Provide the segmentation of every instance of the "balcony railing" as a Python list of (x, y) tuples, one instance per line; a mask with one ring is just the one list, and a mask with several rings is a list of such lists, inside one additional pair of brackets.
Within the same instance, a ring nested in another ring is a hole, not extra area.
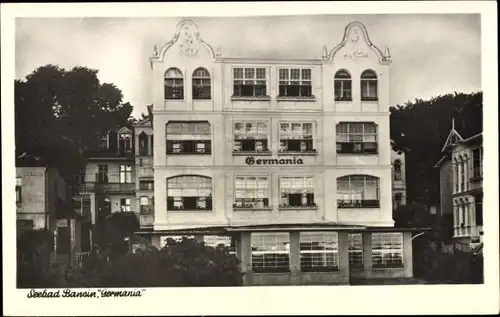
[(142, 213), (139, 217), (140, 228), (141, 227), (149, 227), (153, 226), (154, 222), (154, 216), (153, 214), (149, 215), (142, 215)]
[(132, 158), (133, 156), (133, 150), (131, 149), (116, 149), (112, 150), (108, 149), (92, 149), (87, 152), (89, 157), (100, 158), (108, 157), (113, 158)]
[(379, 208), (380, 204), (379, 200), (354, 200), (350, 201), (342, 200), (338, 200), (337, 203), (339, 209), (346, 208)]
[(135, 190), (135, 183), (106, 183), (92, 182), (89, 182), (81, 184), (80, 189), (82, 191), (95, 191), (115, 193), (128, 192), (134, 192)]

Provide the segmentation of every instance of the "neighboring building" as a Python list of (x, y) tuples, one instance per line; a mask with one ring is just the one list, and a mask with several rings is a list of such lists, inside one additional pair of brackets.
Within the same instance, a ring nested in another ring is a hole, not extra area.
[(89, 218), (90, 214), (85, 215), (80, 213), (73, 213), (73, 207), (67, 193), (67, 188), (65, 180), (61, 177), (57, 169), (39, 164), (28, 164), (31, 166), (20, 166), (24, 164), (20, 164), (16, 168), (16, 205), (17, 237), (19, 238), (24, 231), (32, 229), (46, 229), (54, 234), (54, 253), (51, 261), (58, 261), (64, 264), (73, 263), (76, 253), (81, 252), (82, 244), (81, 238), (82, 234), (82, 227), (85, 230), (86, 217)]
[(392, 196), (393, 200), (392, 205), (394, 211), (401, 206), (406, 205), (406, 175), (405, 160), (405, 156), (404, 152), (398, 152), (393, 150), (391, 153), (392, 175)]
[(452, 215), (453, 219), (453, 237), (460, 242), (474, 244), (482, 242), (483, 228), (483, 158), (482, 133), (477, 134), (465, 139), (455, 130), (454, 124), (452, 124), (452, 128), (444, 145), (442, 151), (444, 155), (436, 165), (440, 170), (440, 175), (441, 179), (440, 184), (440, 206), (442, 215)]
[[(153, 90), (152, 126), (143, 122), (136, 126), (136, 143), (141, 138), (143, 152), (135, 157), (135, 168), (124, 183), (136, 183), (135, 193), (121, 190), (109, 200), (130, 199), (130, 207), (138, 199), (146, 206), (154, 205), (154, 217), (147, 216), (149, 226), (137, 234), (151, 237), (153, 245), (161, 247), (166, 236), (193, 236), (213, 244), (224, 240), (240, 259), (245, 285), (348, 284), (352, 278), (412, 277), (412, 231), (393, 227), (393, 188), (404, 194), (404, 157), (401, 163), (401, 172), (393, 175), (389, 125), (390, 67), (391, 61), (388, 49), (384, 53), (370, 42), (365, 26), (357, 21), (347, 25), (342, 41), (329, 52), (325, 48), (321, 59), (225, 58), (202, 39), (193, 21), (183, 20), (178, 25), (173, 38), (159, 50), (155, 48), (151, 59)], [(108, 174), (112, 170), (121, 171), (121, 165), (134, 164), (132, 159), (120, 157), (112, 167), (108, 155)], [(403, 184), (397, 183), (394, 175), (401, 175)], [(123, 184), (117, 173), (114, 182)], [(98, 171), (98, 162), (90, 175)], [(152, 170), (150, 162), (154, 153)], [(137, 178), (138, 168), (142, 176)]]

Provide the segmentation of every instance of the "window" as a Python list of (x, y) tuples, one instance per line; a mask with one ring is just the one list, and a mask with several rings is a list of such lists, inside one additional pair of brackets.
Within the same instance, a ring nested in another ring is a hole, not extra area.
[(131, 212), (131, 199), (129, 198), (121, 198), (120, 201), (120, 208), (121, 212)]
[(212, 210), (212, 180), (208, 177), (192, 175), (193, 176), (178, 176), (167, 179), (167, 210), (198, 210), (202, 211), (207, 210)]
[(132, 183), (132, 166), (130, 165), (120, 165), (120, 183)]
[(147, 196), (141, 196), (140, 199), (140, 208), (141, 214), (150, 214), (153, 212), (154, 204), (154, 199)]
[(252, 233), (251, 236), (252, 258), (252, 268), (253, 272), (289, 272), (289, 252), (290, 238), (288, 233)]
[(119, 135), (119, 149), (121, 153), (128, 152), (130, 152), (132, 149), (132, 134), (128, 133), (122, 133), (120, 134)]
[(184, 99), (184, 91), (183, 74), (179, 69), (175, 68), (171, 68), (166, 71), (164, 85), (165, 83), (165, 99), (171, 99), (175, 100)]
[(279, 69), (279, 97), (312, 97), (311, 69)]
[(154, 181), (150, 180), (146, 181), (140, 181), (139, 184), (139, 189), (142, 190), (154, 190)]
[(167, 123), (167, 154), (172, 155), (207, 155), (211, 154), (211, 127), (209, 121), (204, 121), (196, 122), (192, 121), (190, 122), (171, 122)]
[(363, 268), (363, 238), (361, 233), (356, 233), (352, 234), (348, 234), (348, 243), (349, 259), (349, 263), (351, 267), (356, 268)]
[(280, 190), (281, 200), (280, 207), (285, 208), (296, 208), (315, 207), (316, 205), (314, 201), (314, 184), (313, 177), (281, 177), (280, 180)]
[(268, 122), (263, 121), (261, 122), (234, 122), (234, 137), (233, 152), (269, 152), (268, 143), (269, 133), (268, 126)]
[(145, 132), (141, 132), (139, 135), (139, 155), (148, 155), (149, 153), (149, 140), (148, 136)]
[(314, 272), (337, 271), (339, 268), (338, 241), (338, 236), (337, 232), (300, 232), (300, 255), (301, 271), (306, 272)]
[(361, 75), (361, 100), (364, 101), (377, 101), (378, 99), (378, 85), (377, 76), (375, 72), (371, 70), (365, 70)]
[(233, 91), (233, 97), (264, 97), (267, 95), (266, 88), (266, 68), (233, 68), (233, 78), (234, 82)]
[(279, 137), (280, 139), (280, 145), (279, 152), (315, 152), (313, 141), (313, 123), (289, 122), (281, 122), (280, 125)]
[(459, 191), (459, 169), (460, 167), (457, 159), (455, 157), (455, 163), (453, 164), (453, 168), (455, 175), (455, 193), (458, 193)]
[(378, 153), (377, 138), (377, 125), (374, 123), (339, 123), (336, 128), (337, 136), (337, 153), (344, 154), (374, 154)]
[(269, 182), (267, 176), (237, 176), (235, 179), (235, 201), (234, 208), (249, 208), (253, 209), (260, 208), (269, 208)]
[(16, 177), (16, 188), (15, 186), (16, 194), (16, 204), (20, 204), (22, 201), (22, 178), (20, 177)]
[(335, 99), (337, 101), (352, 101), (352, 82), (350, 74), (344, 70), (339, 70), (335, 75), (334, 81)]
[(211, 82), (210, 73), (204, 68), (197, 68), (193, 73), (192, 81), (193, 97), (194, 100), (201, 99), (211, 99)]
[(394, 209), (396, 209), (400, 207), (402, 203), (402, 193), (396, 193), (394, 198), (395, 204)]
[(226, 249), (229, 254), (236, 255), (236, 248), (234, 239), (233, 239), (229, 236), (214, 236), (204, 235), (203, 237), (205, 245), (210, 246), (216, 248), (226, 248)]
[(403, 237), (402, 233), (372, 233), (372, 259), (374, 268), (394, 268), (403, 267)]
[(481, 226), (483, 225), (483, 197), (480, 196), (475, 198), (475, 204), (476, 222), (476, 225)]
[(394, 162), (394, 180), (398, 181), (402, 180), (401, 162), (401, 160), (397, 159)]
[(108, 183), (108, 165), (106, 164), (102, 164), (104, 165), (98, 165), (98, 180), (97, 178), (98, 183)]
[(475, 178), (481, 178), (483, 175), (483, 147), (479, 147), (481, 148), (477, 148), (472, 151), (472, 158), (473, 164), (472, 177)]
[(337, 181), (337, 200), (338, 208), (379, 208), (379, 179), (376, 177), (365, 175), (351, 175), (338, 178)]
[(460, 191), (464, 191), (465, 189), (465, 163), (462, 157), (460, 157), (460, 163), (459, 161), (460, 169)]
[(85, 183), (85, 173), (86, 175), (85, 167), (81, 168), (80, 167), (76, 173), (75, 180), (76, 184), (80, 185)]
[(106, 135), (106, 136), (98, 138), (98, 149), (101, 150), (107, 150), (108, 148), (108, 135)]

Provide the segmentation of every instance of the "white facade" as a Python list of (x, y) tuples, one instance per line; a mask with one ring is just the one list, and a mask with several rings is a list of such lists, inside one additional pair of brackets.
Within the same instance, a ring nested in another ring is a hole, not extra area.
[[(199, 30), (192, 21), (184, 20), (179, 23), (172, 40), (159, 50), (155, 49), (151, 61), (153, 81), (154, 187), (154, 230), (234, 225), (331, 223), (374, 226), (392, 226), (392, 176), (389, 120), (390, 58), (388, 51), (384, 54), (370, 42), (366, 28), (359, 22), (350, 23), (341, 42), (330, 53), (325, 50), (323, 59), (285, 60), (279, 59), (226, 58), (201, 39)], [(299, 85), (305, 86), (299, 95), (287, 96), (282, 86), (292, 87), (292, 72), (298, 76)], [(203, 193), (193, 193), (178, 184), (189, 181), (206, 186)], [(247, 177), (260, 179), (261, 190), (248, 195)], [(204, 95), (196, 92), (201, 86), (199, 76), (208, 73)], [(203, 132), (178, 133), (174, 129), (182, 129), (182, 123), (185, 128)], [(278, 164), (287, 160), (300, 162), (304, 164)], [(250, 208), (237, 204), (250, 199)], [(199, 197), (193, 203), (182, 195)], [(302, 191), (302, 202), (293, 194)], [(349, 73), (350, 79), (338, 77)], [(374, 74), (361, 80), (361, 75)], [(286, 136), (302, 130), (294, 136)], [(291, 144), (297, 144), (293, 152)], [(346, 178), (355, 175), (363, 177)]]

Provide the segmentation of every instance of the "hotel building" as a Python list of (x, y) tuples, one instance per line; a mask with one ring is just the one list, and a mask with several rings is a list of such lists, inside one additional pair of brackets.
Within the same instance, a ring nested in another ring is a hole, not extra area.
[(453, 238), (457, 241), (463, 244), (469, 244), (472, 246), (482, 242), (483, 230), (483, 158), (482, 133), (477, 134), (464, 139), (455, 129), (454, 124), (452, 124), (452, 128), (444, 145), (442, 151), (444, 155), (435, 167), (440, 169), (440, 207), (442, 215), (452, 215), (453, 221)]
[(161, 247), (165, 236), (187, 235), (208, 241), (225, 238), (240, 260), (245, 285), (347, 284), (354, 278), (412, 277), (412, 232), (393, 227), (393, 170), (389, 125), (391, 57), (387, 48), (383, 52), (370, 41), (366, 27), (360, 22), (349, 23), (340, 42), (331, 50), (323, 49), (322, 58), (313, 59), (232, 58), (223, 56), (221, 49), (214, 49), (203, 40), (197, 27), (192, 21), (184, 20), (177, 25), (173, 38), (160, 48), (155, 47), (151, 59), (153, 89), (152, 123), (143, 122), (144, 130), (134, 136), (147, 154), (135, 156), (135, 172), (144, 172), (135, 182), (136, 192), (121, 205), (153, 206), (154, 214), (142, 217), (152, 224), (137, 234), (150, 235), (153, 245)]

